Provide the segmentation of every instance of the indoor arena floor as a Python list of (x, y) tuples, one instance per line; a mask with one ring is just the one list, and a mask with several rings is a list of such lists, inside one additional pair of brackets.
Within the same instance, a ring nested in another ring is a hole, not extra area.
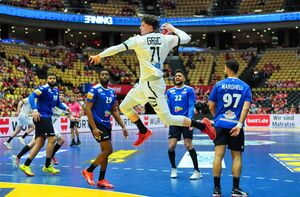
[[(95, 141), (90, 133), (81, 133), (81, 140), (82, 144), (76, 147), (69, 147), (70, 139), (70, 134), (64, 135), (66, 142), (57, 155), (60, 164), (56, 167), (62, 171), (57, 175), (49, 175), (42, 172), (45, 159), (45, 153), (44, 148), (32, 163), (32, 169), (35, 174), (35, 177), (27, 177), (18, 169), (13, 168), (10, 158), (12, 154), (17, 154), (22, 147), (18, 139), (13, 139), (13, 150), (7, 150), (2, 143), (8, 138), (0, 138), (0, 196), (84, 196), (150, 196), (161, 197), (165, 196), (172, 197), (176, 196), (180, 197), (185, 196), (190, 197), (194, 196), (207, 197), (212, 196), (213, 184), (212, 170), (213, 152), (213, 145), (206, 135), (194, 131), (194, 146), (198, 154), (199, 163), (203, 178), (199, 180), (188, 180), (193, 170), (191, 160), (182, 143), (178, 144), (176, 150), (176, 162), (178, 166), (178, 179), (170, 179), (170, 166), (168, 158), (168, 132), (166, 128), (154, 129), (154, 135), (140, 147), (136, 148), (131, 145), (136, 137), (134, 131), (130, 131), (130, 139), (123, 139), (120, 131), (114, 131), (113, 136), (114, 153), (110, 156), (106, 178), (116, 187), (111, 190), (98, 189), (88, 185), (81, 175), (81, 170), (89, 166), (90, 162), (99, 152), (99, 146)], [(265, 197), (270, 196), (274, 197), (293, 196), (300, 194), (300, 133), (296, 131), (246, 131), (246, 148), (243, 154), (243, 169), (240, 186), (252, 197)], [(232, 186), (231, 165), (230, 151), (226, 151), (221, 182), (223, 197), (230, 196)], [(94, 180), (98, 179), (99, 167), (94, 172)], [(20, 160), (23, 164), (27, 155)], [(31, 137), (27, 137), (28, 143)]]

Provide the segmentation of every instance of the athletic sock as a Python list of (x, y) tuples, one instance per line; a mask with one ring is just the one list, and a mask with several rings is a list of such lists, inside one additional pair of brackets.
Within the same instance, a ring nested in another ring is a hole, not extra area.
[(101, 169), (99, 175), (99, 179), (98, 180), (100, 181), (104, 179), (105, 177), (106, 169)]
[(10, 143), (13, 138), (14, 137), (9, 137), (9, 140), (8, 138), (7, 143)]
[(206, 125), (200, 122), (194, 121), (196, 120), (191, 120), (191, 126), (196, 128), (202, 131), (206, 128)]
[(94, 164), (94, 161), (87, 169), (88, 172), (93, 172), (97, 166)]
[(239, 188), (239, 184), (240, 178), (239, 177), (237, 178), (238, 177), (233, 177), (233, 188)]
[(24, 139), (27, 135), (28, 137), (28, 133), (25, 132), (22, 137)]
[(197, 154), (194, 148), (193, 147), (190, 151), (189, 149), (189, 153), (191, 157), (194, 167), (195, 170), (199, 172), (198, 162), (197, 158)]
[(50, 166), (51, 162), (51, 158), (46, 158), (45, 167), (48, 168)]
[(168, 150), (169, 159), (171, 164), (172, 168), (176, 168), (175, 161), (175, 151), (172, 151)]
[(30, 165), (32, 161), (32, 159), (28, 158), (27, 159), (24, 164), (26, 166), (30, 166)]
[(27, 144), (25, 147), (24, 145), (24, 147), (19, 153), (17, 156), (18, 159), (19, 157), (19, 159), (31, 149)]
[(60, 149), (61, 145), (60, 146), (57, 142), (54, 147), (52, 157), (54, 157), (55, 153)]
[(220, 183), (220, 177), (214, 177), (214, 187), (216, 187), (221, 188)]
[(145, 134), (147, 131), (148, 130), (140, 119), (139, 119), (135, 122), (134, 123), (138, 128), (140, 133), (141, 133)]

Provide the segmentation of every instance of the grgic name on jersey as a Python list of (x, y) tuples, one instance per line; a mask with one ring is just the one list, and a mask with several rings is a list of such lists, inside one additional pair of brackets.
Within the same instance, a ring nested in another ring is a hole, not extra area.
[(147, 44), (150, 45), (161, 45), (161, 38), (159, 37), (148, 37), (147, 40)]

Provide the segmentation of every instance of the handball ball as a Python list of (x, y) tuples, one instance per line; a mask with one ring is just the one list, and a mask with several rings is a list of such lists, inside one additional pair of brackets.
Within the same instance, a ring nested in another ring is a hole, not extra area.
[(166, 35), (168, 35), (172, 33), (170, 32), (166, 29), (165, 28), (161, 28), (160, 33)]

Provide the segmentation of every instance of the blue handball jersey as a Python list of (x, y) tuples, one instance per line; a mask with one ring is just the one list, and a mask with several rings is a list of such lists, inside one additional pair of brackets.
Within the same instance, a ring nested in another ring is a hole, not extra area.
[(196, 99), (194, 89), (189, 86), (185, 85), (181, 88), (178, 88), (174, 87), (167, 90), (166, 94), (167, 96), (167, 100), (168, 104), (171, 114), (176, 115), (182, 115), (187, 117), (192, 118), (194, 114), (194, 108)]
[[(33, 93), (29, 96), (29, 100), (32, 110), (37, 109), (40, 114), (41, 117), (47, 118), (52, 116), (53, 112), (52, 108), (56, 107), (61, 108), (59, 109), (65, 110), (68, 108), (60, 102), (58, 90), (57, 88), (52, 88), (47, 84), (42, 86), (41, 86), (33, 91)], [(37, 98), (37, 102), (35, 104), (35, 98)]]
[(250, 87), (244, 82), (237, 78), (229, 77), (225, 79), (216, 83), (211, 92), (209, 98), (209, 100), (216, 103), (216, 114), (214, 118), (215, 126), (217, 127), (226, 128), (230, 129), (236, 126), (240, 118), (244, 102), (252, 102), (252, 95)]
[(107, 128), (111, 128), (110, 119), (112, 106), (113, 106), (116, 100), (116, 96), (114, 90), (110, 88), (107, 89), (103, 88), (100, 84), (96, 84), (98, 85), (93, 86), (88, 93), (87, 96), (86, 100), (93, 103), (92, 112), (94, 120), (96, 123), (101, 124), (107, 127)]

